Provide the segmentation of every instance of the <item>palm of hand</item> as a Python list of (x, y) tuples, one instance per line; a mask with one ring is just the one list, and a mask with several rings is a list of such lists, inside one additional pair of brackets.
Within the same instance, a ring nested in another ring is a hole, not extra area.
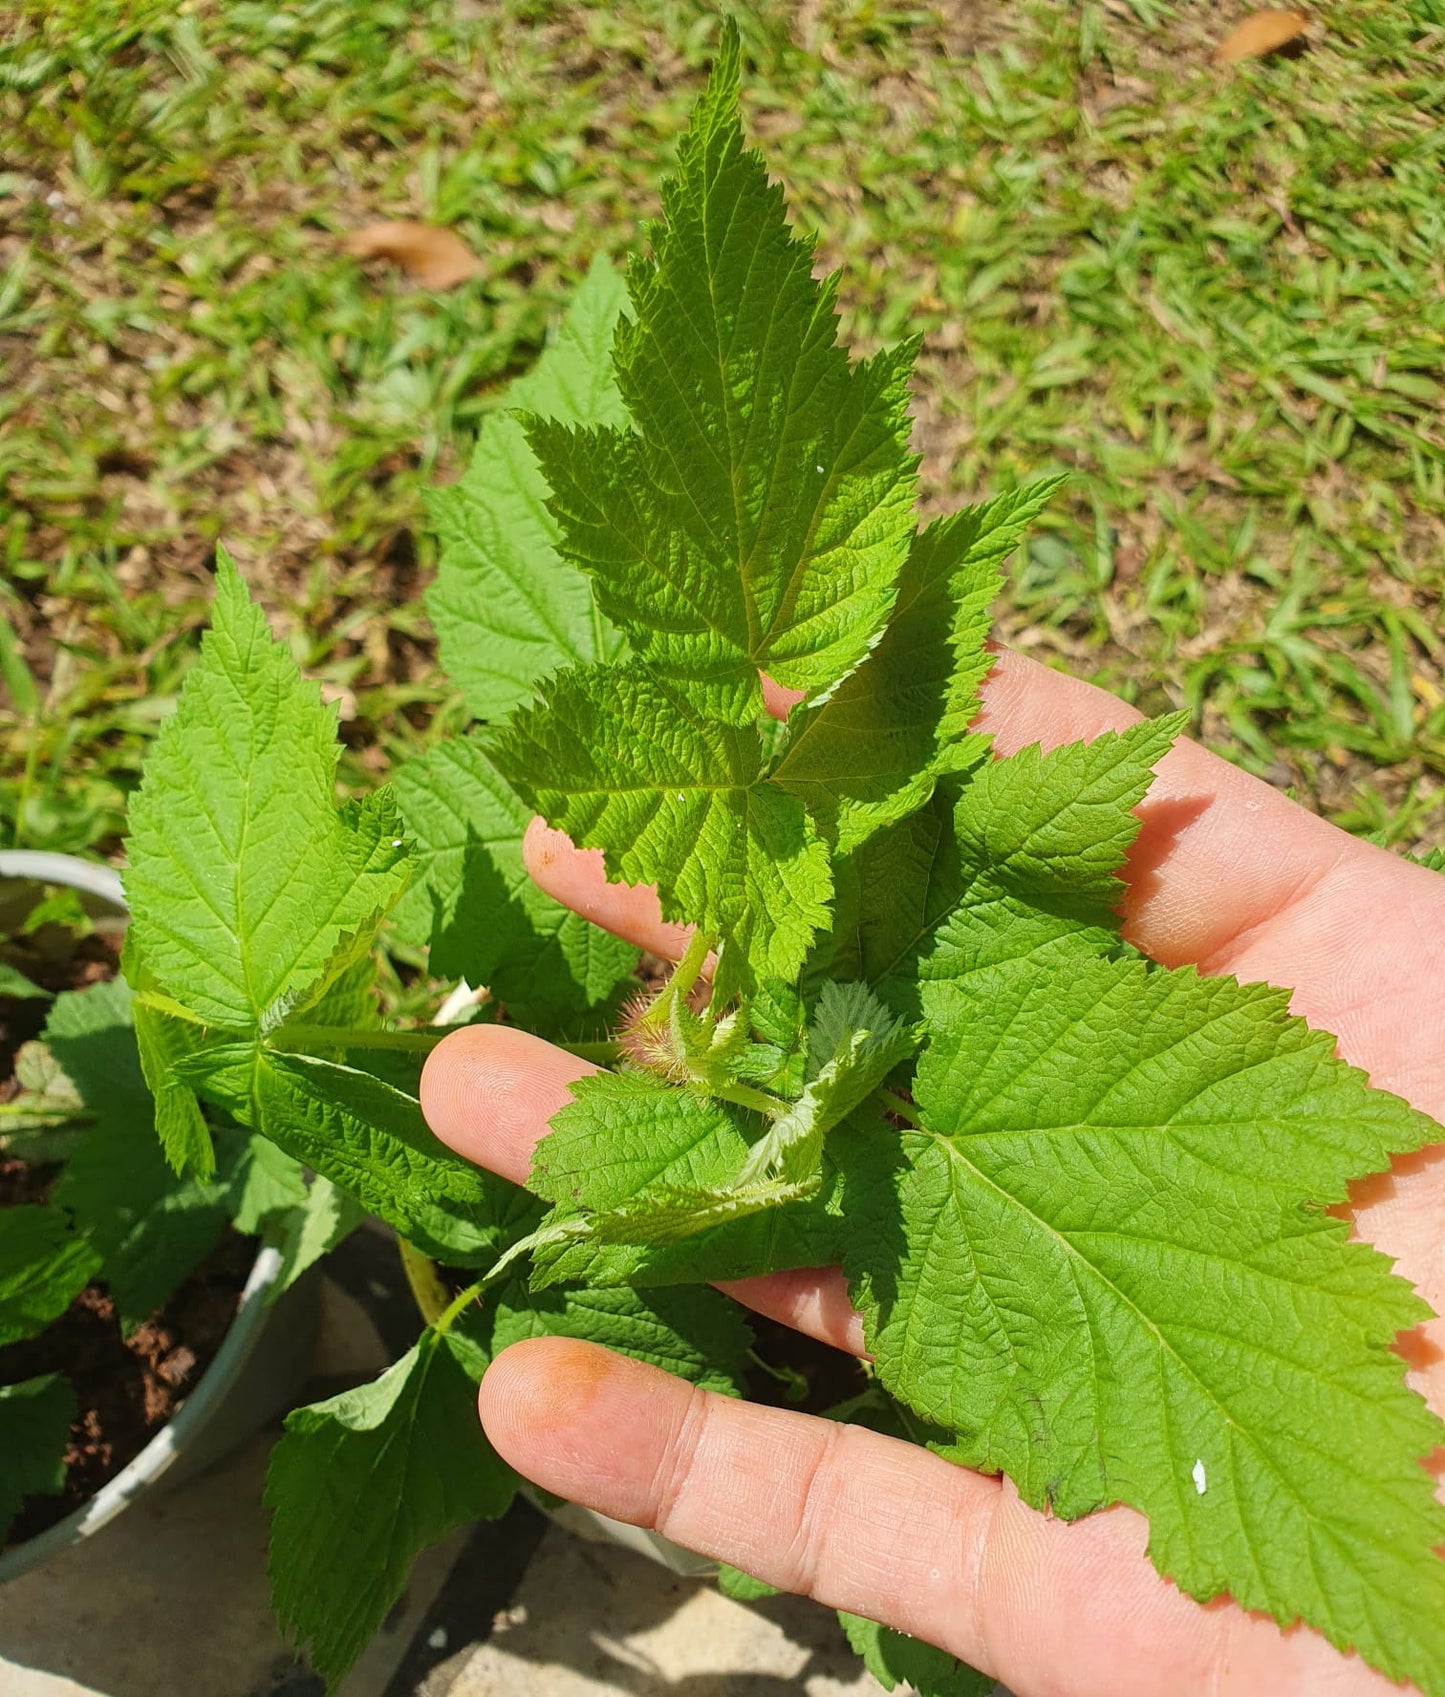
[[(1004, 1680), (1024, 1697), (1140, 1697), (1146, 1694), (1303, 1693), (1357, 1697), (1400, 1689), (1307, 1631), (1285, 1632), (1225, 1601), (1201, 1609), (1160, 1578), (1145, 1558), (1146, 1522), (1121, 1507), (1066, 1526), (1026, 1508), (1010, 1487), (865, 1430), (733, 1403), (582, 1343), (547, 1338), (512, 1348), (496, 1361), (482, 1388), (482, 1416), (494, 1444), (523, 1474), (556, 1493), (650, 1527), (778, 1585), (918, 1634)], [(1430, 1115), (1445, 1117), (1445, 880), (1350, 838), (1199, 747), (1182, 743), (1166, 759), (1148, 799), (1128, 872), (1125, 933), (1158, 961), (1293, 987), (1293, 1011), (1337, 1035), (1343, 1056)], [(522, 1182), (535, 1144), (587, 1064), (517, 1030), (490, 1025), (462, 1031), (434, 1051), (422, 1088), (432, 1129), (467, 1157)], [(1405, 1160), (1355, 1193), (1357, 1232), (1389, 1254), (1435, 1310), (1445, 1309), (1445, 1145)], [(990, 679), (980, 723), (1006, 752), (1036, 741), (1052, 746), (1126, 724), (1138, 715), (1101, 691), (1007, 656)], [(598, 854), (580, 854), (533, 822), (527, 860), (539, 884), (592, 919), (664, 955), (679, 956), (684, 934), (661, 920), (653, 893), (604, 883)], [(839, 1273), (785, 1274), (730, 1287), (745, 1302), (843, 1348), (862, 1346)], [(1437, 1320), (1402, 1342), (1416, 1388), (1445, 1415), (1445, 1323)]]

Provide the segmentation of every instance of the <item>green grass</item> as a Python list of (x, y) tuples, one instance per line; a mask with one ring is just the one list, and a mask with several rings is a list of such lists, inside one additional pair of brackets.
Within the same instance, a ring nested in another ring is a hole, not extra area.
[[(1406, 844), (1445, 840), (1445, 0), (1344, 0), (1321, 7), (1306, 57), (1215, 72), (1207, 53), (1237, 14), (1232, 6), (1124, 0), (900, 7), (821, 2), (745, 7), (750, 120), (828, 263), (842, 267), (846, 336), (862, 350), (921, 328), (919, 442), (939, 505), (1054, 468), (1073, 475), (1045, 533), (1016, 562), (1004, 624), (1011, 639), (1155, 709), (1188, 705), (1205, 740), (1349, 825)], [(677, 0), (582, 5), (216, 0), (31, 0), (0, 54), (5, 281), (0, 286), (0, 468), (6, 493), (0, 661), (11, 710), (0, 719), (0, 842), (113, 852), (146, 740), (173, 700), (204, 615), (214, 542), (227, 540), (304, 664), (342, 700), (347, 782), (365, 785), (461, 711), (439, 688), (419, 593), (431, 567), (418, 490), (455, 470), (501, 379), (533, 358), (550, 317), (595, 250), (633, 248), (716, 37), (711, 9)], [(439, 296), (345, 257), (344, 232), (384, 216), (453, 224), (485, 262), (477, 279)]]

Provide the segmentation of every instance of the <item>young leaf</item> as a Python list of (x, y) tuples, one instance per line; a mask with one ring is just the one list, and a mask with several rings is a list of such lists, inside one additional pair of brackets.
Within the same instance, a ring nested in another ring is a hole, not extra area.
[(794, 235), (759, 155), (744, 150), (738, 114), (738, 37), (729, 24), (709, 86), (679, 147), (677, 176), (663, 188), (664, 223), (654, 231), (654, 259), (634, 262), (628, 276), (636, 319), (617, 328), (617, 381), (638, 433), (528, 421), (528, 437), (553, 492), (566, 555), (594, 576), (599, 601), (640, 653), (673, 680), (691, 679), (699, 704), (747, 719), (757, 710), (759, 669), (791, 687), (813, 690), (835, 682), (859, 662), (882, 630), (912, 533), (915, 459), (908, 447), (907, 382), (916, 343), (854, 367), (836, 340), (835, 284), (813, 282), (813, 244)]
[(977, 706), (978, 688), (992, 661), (984, 645), (1000, 580), (1000, 564), (1063, 481), (1053, 477), (941, 519), (914, 538), (899, 583), (897, 605), (879, 643), (863, 664), (818, 704), (798, 707), (789, 718), (786, 747), (773, 773), (779, 785), (803, 799), (839, 853), (848, 853), (874, 833), (925, 804), (941, 771), (966, 771), (987, 752), (983, 740), (965, 741), (965, 732)]
[[(536, 1251), (534, 1281), (547, 1284), (583, 1278), (597, 1286), (623, 1282), (657, 1285), (743, 1277), (756, 1272), (828, 1264), (837, 1254), (836, 1224), (829, 1213), (834, 1174), (825, 1161), (817, 1194), (785, 1204), (772, 1193), (756, 1207), (733, 1193), (735, 1179), (748, 1154), (756, 1118), (645, 1073), (601, 1073), (580, 1080), (572, 1088), (573, 1100), (555, 1115), (536, 1153), (529, 1185), (557, 1205), (548, 1224), (577, 1220), (582, 1212), (610, 1217), (622, 1241), (559, 1240)], [(701, 1229), (670, 1237), (665, 1206), (697, 1207), (708, 1191), (719, 1195), (719, 1213)], [(662, 1241), (651, 1247), (639, 1241), (655, 1202)]]
[(0, 1209), (0, 1347), (38, 1333), (65, 1310), (98, 1270), (98, 1260), (90, 1246), (72, 1231), (61, 1208), (27, 1204)]
[(959, 1436), (953, 1458), (1012, 1477), (1026, 1500), (1070, 1518), (1119, 1499), (1148, 1515), (1155, 1564), (1195, 1598), (1228, 1593), (1286, 1624), (1300, 1617), (1393, 1676), (1436, 1688), (1445, 1674), (1445, 1516), (1422, 1464), (1445, 1428), (1407, 1388), (1393, 1339), (1429, 1314), (1422, 1300), (1320, 1205), (1344, 1201), (1347, 1181), (1440, 1137), (1439, 1128), (1332, 1057), (1332, 1040), (1288, 1016), (1285, 992), (1097, 956), (1079, 939), (1054, 951), (1046, 974), (1004, 942), (990, 970), (924, 986), (931, 1037), (914, 1084), (921, 1124), (890, 1151), (885, 1140), (848, 1139), (842, 1146), (853, 1235), (844, 1253), (879, 1373), (889, 1390)]
[(33, 1494), (55, 1494), (63, 1490), (66, 1478), (65, 1456), (76, 1411), (76, 1396), (69, 1382), (60, 1374), (52, 1374), (0, 1387), (0, 1487), (0, 1546), (4, 1541), (10, 1522), (26, 1497)]
[(512, 1189), (451, 1153), (429, 1132), (416, 1097), (358, 1068), (317, 1057), (273, 1051), (258, 1044), (217, 1045), (190, 1058), (177, 1068), (184, 1081), (342, 1189), (364, 1209), (379, 1216), (424, 1253), (451, 1265), (468, 1266), (489, 1262), (504, 1244)]
[(826, 922), (832, 881), (826, 847), (800, 802), (765, 781), (765, 752), (757, 729), (697, 718), (683, 696), (643, 664), (563, 672), (543, 686), (544, 701), (516, 712), (490, 745), (497, 767), (522, 796), (580, 845), (604, 848), (609, 878), (657, 883), (665, 915), (695, 921), (727, 942), (719, 971), (726, 983), (750, 985), (760, 977), (794, 977), (816, 930)]
[(943, 1650), (862, 1617), (839, 1611), (838, 1618), (852, 1647), (885, 1691), (892, 1692), (900, 1683), (911, 1687), (918, 1697), (990, 1697), (997, 1683)]
[(530, 373), (510, 384), (502, 407), (484, 419), (469, 468), (457, 484), (428, 493), (427, 507), (442, 546), (437, 577), (426, 597), (444, 668), (477, 719), (495, 719), (528, 698), (536, 679), (561, 665), (607, 661), (618, 656), (623, 641), (596, 606), (590, 582), (558, 554), (558, 525), (547, 505), (549, 490), (513, 408), (572, 425), (624, 428), (626, 419), (610, 363), (613, 332), (626, 297), (622, 278), (601, 254), (573, 298), (555, 338)]
[(531, 813), (490, 762), (479, 740), (470, 736), (448, 741), (397, 769), (392, 785), (415, 849), (416, 875), (392, 915), (399, 931), (412, 941), (429, 944), (432, 973), (487, 985), (514, 1017), (529, 1025), (561, 1023), (606, 1006), (617, 986), (632, 975), (639, 951), (595, 927), (536, 888), (522, 864), (521, 842)]
[(415, 1556), (459, 1525), (502, 1514), (511, 1501), (517, 1478), (488, 1445), (476, 1416), (475, 1387), (451, 1339), (428, 1328), (414, 1348), (375, 1382), (290, 1414), (270, 1464), (265, 1498), (273, 1513), (269, 1563), (277, 1617), (332, 1688), (350, 1667), (401, 1593)]
[(129, 1333), (166, 1300), (217, 1242), (229, 1209), (225, 1183), (176, 1178), (155, 1135), (156, 1107), (142, 1075), (131, 1018), (132, 994), (123, 980), (118, 979), (57, 997), (45, 1029), (44, 1039), (94, 1115), (54, 1190), (52, 1201), (69, 1210), (76, 1226), (100, 1257), (100, 1274), (116, 1304), (122, 1330)]
[(225, 551), (218, 556), (213, 622), (181, 693), (180, 703), (149, 751), (140, 788), (131, 803), (126, 884), (139, 958), (164, 989), (205, 1023), (246, 1030), (261, 1025), (282, 998), (312, 987), (342, 937), (373, 926), (400, 894), (408, 870), (399, 819), (383, 792), (337, 809), (333, 789), (337, 753), (335, 709), (322, 704), (317, 686), (301, 680), (285, 646), (271, 639), (261, 609), (253, 603)]
[(867, 987), (856, 982), (845, 986), (830, 982), (823, 988), (808, 1037), (808, 1079), (801, 1095), (752, 1148), (737, 1177), (740, 1188), (756, 1184), (766, 1176), (788, 1185), (798, 1186), (819, 1173), (826, 1134), (857, 1109), (918, 1046), (922, 1032), (895, 1018)]

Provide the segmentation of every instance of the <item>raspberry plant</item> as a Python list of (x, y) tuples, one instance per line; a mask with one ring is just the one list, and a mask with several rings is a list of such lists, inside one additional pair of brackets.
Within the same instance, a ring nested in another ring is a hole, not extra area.
[[(738, 123), (738, 38), (729, 30), (648, 241), (625, 280), (594, 266), (551, 348), (484, 426), (468, 474), (432, 500), (444, 556), (430, 602), (444, 661), (482, 725), (399, 770), (388, 791), (337, 807), (334, 715), (296, 672), (222, 554), (213, 627), (133, 803), (129, 877), (137, 1027), (163, 1144), (177, 1168), (205, 1180), (214, 1161), (202, 1100), (266, 1138), (285, 1183), (307, 1171), (397, 1230), (424, 1313), (420, 1343), (376, 1382), (292, 1415), (270, 1474), (276, 1606), (328, 1678), (340, 1678), (400, 1590), (413, 1555), (457, 1524), (503, 1511), (518, 1483), (479, 1431), (471, 1388), (497, 1349), (538, 1332), (590, 1337), (722, 1390), (737, 1390), (750, 1334), (710, 1281), (841, 1261), (863, 1316), (878, 1387), (868, 1413), (968, 1466), (1011, 1475), (1028, 1502), (1070, 1518), (1121, 1500), (1149, 1517), (1151, 1559), (1184, 1590), (1308, 1623), (1390, 1675), (1445, 1693), (1445, 1520), (1423, 1462), (1445, 1433), (1406, 1382), (1393, 1339), (1428, 1314), (1419, 1297), (1329, 1212), (1353, 1179), (1440, 1138), (1440, 1128), (1333, 1057), (1332, 1039), (1289, 1016), (1283, 991), (1153, 965), (1121, 941), (1115, 914), (1138, 805), (1179, 719), (1001, 760), (971, 731), (1000, 564), (1053, 491), (1045, 481), (918, 527), (907, 393), (915, 342), (855, 363), (838, 344), (833, 295)], [(508, 1018), (614, 1064), (579, 1085), (537, 1151), (529, 1192), (473, 1169), (430, 1137), (417, 1102), (418, 1069), (435, 1033), (387, 1028), (374, 1011), (372, 953), (388, 928), (430, 948), (431, 970), (489, 986), (479, 1018)], [(656, 883), (665, 915), (697, 927), (672, 980), (640, 996), (634, 953), (527, 884), (519, 839), (532, 810), (604, 854), (609, 878)], [(848, 1632), (880, 1678), (958, 1694), (990, 1683), (941, 1653), (852, 1618)], [(763, 675), (804, 697), (782, 725), (763, 710)]]

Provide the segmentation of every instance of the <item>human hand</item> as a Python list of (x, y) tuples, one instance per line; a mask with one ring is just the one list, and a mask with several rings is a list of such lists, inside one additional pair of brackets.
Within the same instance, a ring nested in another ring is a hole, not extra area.
[[(1005, 1681), (1022, 1697), (1371, 1696), (1401, 1689), (1302, 1628), (1286, 1632), (1225, 1600), (1200, 1608), (1173, 1588), (1147, 1561), (1144, 1518), (1120, 1506), (1068, 1525), (1027, 1508), (1007, 1482), (972, 1474), (928, 1452), (862, 1429), (715, 1396), (586, 1343), (540, 1338), (503, 1352), (481, 1386), (481, 1416), (494, 1446), (525, 1476), (561, 1496), (657, 1531), (779, 1586), (916, 1634)], [(1293, 987), (1292, 1010), (1338, 1036), (1341, 1055), (1422, 1110), (1445, 1119), (1445, 880), (1347, 836), (1196, 745), (1181, 742), (1161, 764), (1126, 871), (1125, 934), (1155, 959)], [(423, 1106), (435, 1133), (466, 1157), (523, 1183), (534, 1146), (588, 1064), (514, 1028), (479, 1025), (450, 1036), (431, 1055), (422, 1084)], [(1394, 1171), (1356, 1186), (1353, 1212), (1359, 1234), (1385, 1251), (1437, 1312), (1445, 1307), (1445, 1145), (1396, 1162)], [(978, 723), (1005, 753), (1039, 740), (1046, 748), (1128, 724), (1138, 715), (1107, 694), (1008, 654), (991, 675)], [(605, 883), (599, 853), (581, 853), (535, 820), (525, 843), (529, 868), (541, 887), (596, 921), (659, 953), (677, 959), (687, 934), (662, 920), (654, 893)], [(839, 1272), (776, 1274), (726, 1287), (743, 1302), (840, 1347), (860, 1351), (863, 1339)], [(1404, 1339), (1415, 1387), (1445, 1414), (1445, 1323), (1437, 1321)]]

